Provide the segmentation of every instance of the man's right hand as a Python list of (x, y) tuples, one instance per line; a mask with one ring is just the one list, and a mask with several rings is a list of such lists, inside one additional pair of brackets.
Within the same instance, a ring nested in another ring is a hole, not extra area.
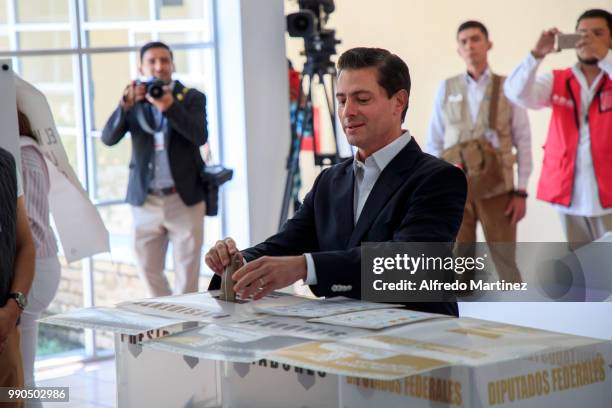
[(219, 240), (208, 252), (205, 256), (205, 261), (209, 268), (210, 268), (216, 273), (220, 275), (222, 274), (226, 266), (230, 264), (233, 255), (239, 252), (233, 239), (228, 237), (223, 240)]
[(556, 28), (551, 28), (551, 29), (543, 31), (540, 36), (534, 47), (531, 51), (532, 54), (535, 58), (540, 59), (549, 54), (555, 51), (555, 38), (556, 34), (561, 32)]
[(124, 90), (123, 95), (121, 101), (121, 105), (124, 111), (127, 111), (133, 107), (137, 103), (145, 100), (146, 89), (144, 85), (138, 84), (137, 81), (133, 81), (128, 84)]
[(16, 329), (16, 324), (20, 314), (20, 312), (16, 305), (14, 301), (9, 299), (9, 301), (5, 306), (0, 308), (0, 354), (2, 354), (6, 348), (7, 344), (8, 338), (11, 335), (12, 331)]

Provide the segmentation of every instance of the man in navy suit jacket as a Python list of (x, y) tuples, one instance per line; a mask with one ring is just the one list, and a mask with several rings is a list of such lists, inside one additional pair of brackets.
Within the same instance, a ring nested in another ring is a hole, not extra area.
[[(466, 178), (461, 170), (422, 152), (415, 140), (401, 126), (407, 112), (410, 89), (409, 69), (401, 59), (385, 50), (374, 48), (355, 48), (343, 53), (338, 62), (337, 100), (339, 116), (349, 143), (358, 149), (355, 157), (323, 171), (318, 177), (295, 216), (286, 223), (278, 234), (255, 246), (241, 252), (248, 263), (234, 274), (235, 289), (243, 297), (258, 299), (273, 291), (303, 279), (315, 295), (329, 297), (341, 295), (359, 299), (361, 292), (361, 242), (453, 242), (461, 224), (467, 189)], [(205, 256), (206, 264), (219, 275), (238, 248), (230, 237), (218, 242)], [(432, 303), (405, 303), (408, 308), (430, 312), (458, 315), (456, 302)], [(209, 289), (219, 288), (220, 279), (216, 274)]]
[[(105, 145), (113, 146), (120, 142), (129, 131), (131, 136), (132, 154), (129, 166), (129, 177), (126, 200), (132, 207), (134, 235), (134, 247), (139, 274), (143, 277), (151, 296), (165, 296), (174, 293), (197, 292), (203, 235), (203, 223), (205, 211), (204, 194), (200, 173), (204, 165), (199, 148), (207, 142), (206, 96), (194, 88), (187, 88), (173, 77), (174, 67), (172, 50), (165, 44), (158, 41), (144, 44), (140, 51), (140, 75), (161, 80), (164, 85), (162, 94), (155, 98), (147, 93), (146, 85), (132, 80), (125, 89), (118, 105), (107, 121), (100, 138)], [(175, 283), (172, 289), (164, 272), (166, 254), (169, 242), (172, 243), (175, 271)]]

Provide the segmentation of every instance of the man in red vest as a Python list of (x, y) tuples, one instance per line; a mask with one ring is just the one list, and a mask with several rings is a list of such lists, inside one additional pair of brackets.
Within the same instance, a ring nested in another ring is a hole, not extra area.
[(577, 19), (576, 32), (582, 35), (576, 46), (578, 62), (572, 67), (536, 76), (537, 69), (544, 57), (555, 51), (555, 36), (560, 32), (556, 27), (542, 33), (531, 53), (511, 73), (505, 83), (504, 90), (510, 100), (527, 108), (538, 109), (551, 106), (552, 114), (544, 150), (544, 159), (536, 198), (549, 202), (558, 209), (568, 241), (573, 249), (599, 238), (612, 229), (612, 51), (612, 16), (607, 10), (593, 9), (585, 12)]

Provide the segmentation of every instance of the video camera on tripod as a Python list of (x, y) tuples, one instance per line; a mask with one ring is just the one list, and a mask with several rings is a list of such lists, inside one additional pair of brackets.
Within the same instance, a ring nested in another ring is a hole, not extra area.
[(304, 53), (307, 58), (307, 65), (310, 63), (316, 65), (316, 68), (326, 69), (331, 65), (332, 69), (334, 65), (329, 58), (336, 53), (335, 46), (341, 42), (335, 38), (335, 30), (331, 29), (325, 29), (324, 27), (328, 20), (331, 13), (336, 9), (333, 0), (298, 0), (300, 11), (287, 15), (287, 32), (292, 37), (304, 37), (305, 49)]
[[(336, 112), (334, 103), (336, 74), (335, 63), (331, 61), (331, 57), (336, 54), (336, 45), (341, 42), (335, 38), (335, 30), (324, 28), (330, 14), (336, 9), (333, 0), (297, 0), (301, 11), (286, 15), (287, 32), (292, 37), (299, 37), (304, 39), (304, 53), (306, 60), (300, 78), (296, 108), (291, 115), (291, 141), (287, 164), (287, 175), (279, 224), (279, 230), (288, 218), (290, 202), (293, 202), (293, 208), (296, 212), (300, 205), (298, 194), (301, 183), (299, 172), (299, 156), (303, 138), (305, 133), (314, 134), (313, 115), (312, 87), (319, 86), (323, 88), (327, 114), (330, 121), (335, 147), (335, 152), (331, 154), (323, 154), (316, 151), (314, 157), (315, 165), (321, 167), (335, 164), (340, 161), (335, 123)], [(321, 119), (327, 115), (320, 115)]]

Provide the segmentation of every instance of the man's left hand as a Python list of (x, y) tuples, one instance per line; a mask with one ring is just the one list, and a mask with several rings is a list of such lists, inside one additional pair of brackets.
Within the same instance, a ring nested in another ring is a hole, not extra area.
[(581, 52), (587, 55), (591, 55), (599, 61), (603, 60), (606, 56), (609, 49), (609, 45), (607, 41), (602, 38), (596, 36), (589, 32), (582, 35), (582, 37), (576, 44), (576, 49)]
[(233, 274), (232, 279), (237, 282), (233, 289), (240, 295), (242, 299), (246, 299), (252, 296), (254, 301), (262, 298), (275, 290), (286, 287), (301, 279), (306, 279), (307, 273), (306, 258), (303, 255), (299, 256), (293, 256), (275, 257), (265, 256), (257, 259), (246, 264)]
[(165, 84), (164, 88), (164, 93), (162, 97), (158, 99), (153, 98), (148, 94), (145, 95), (146, 100), (150, 103), (159, 111), (163, 113), (174, 103), (174, 98), (171, 90), (169, 86)]
[(522, 219), (523, 219), (526, 213), (526, 198), (518, 196), (513, 196), (510, 201), (505, 211), (505, 215), (511, 217), (511, 224), (515, 225)]

